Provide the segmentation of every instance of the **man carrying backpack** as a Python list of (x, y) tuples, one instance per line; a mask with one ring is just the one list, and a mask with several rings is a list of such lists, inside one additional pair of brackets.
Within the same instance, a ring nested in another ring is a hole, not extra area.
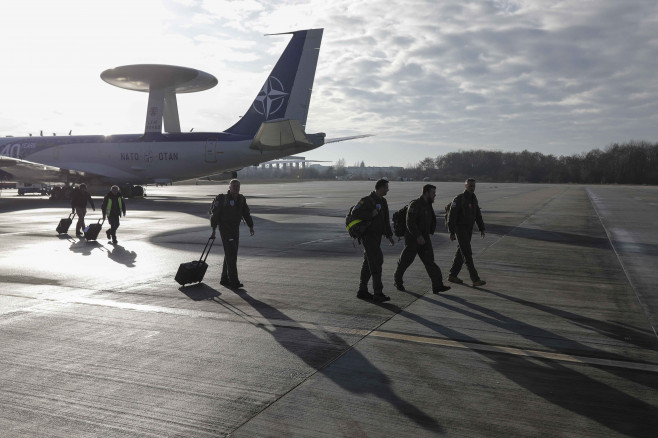
[(436, 195), (436, 186), (428, 184), (423, 187), (421, 196), (417, 199), (411, 201), (408, 207), (406, 219), (406, 228), (404, 236), (405, 244), (399, 259), (397, 268), (394, 274), (395, 287), (401, 291), (405, 291), (403, 284), (403, 276), (406, 270), (418, 255), (423, 263), (432, 283), (432, 291), (436, 294), (449, 290), (449, 286), (444, 285), (440, 269), (434, 261), (434, 253), (430, 237), (436, 231), (436, 217), (432, 205)]
[(465, 189), (463, 193), (454, 198), (449, 210), (448, 219), (448, 225), (451, 241), (457, 240), (458, 246), (449, 274), (448, 281), (459, 284), (463, 283), (463, 280), (459, 279), (458, 275), (464, 263), (466, 264), (471, 279), (475, 287), (484, 285), (486, 282), (481, 280), (474, 265), (471, 246), (471, 240), (474, 224), (476, 223), (481, 234), (481, 238), (485, 238), (485, 228), (477, 198), (474, 193), (475, 189), (475, 179), (469, 177), (465, 183)]
[[(385, 302), (391, 298), (383, 294), (382, 272), (383, 258), (381, 247), (381, 239), (382, 235), (386, 236), (392, 246), (394, 245), (393, 234), (390, 224), (388, 205), (384, 197), (389, 192), (388, 180), (382, 178), (376, 182), (375, 189), (371, 194), (361, 199), (353, 208), (353, 218), (371, 222), (360, 238), (364, 248), (364, 254), (357, 297), (361, 299), (371, 299), (376, 302)], [(368, 292), (368, 282), (372, 276), (374, 295)]]
[(232, 179), (229, 184), (229, 191), (225, 194), (218, 194), (214, 201), (211, 210), (211, 221), (212, 233), (211, 238), (215, 238), (216, 227), (219, 227), (220, 234), (225, 254), (220, 282), (220, 284), (234, 288), (238, 288), (244, 285), (238, 280), (237, 259), (239, 240), (239, 228), (241, 220), (244, 219), (250, 230), (250, 235), (254, 236), (254, 226), (245, 197), (239, 193), (240, 189), (240, 182), (236, 179)]

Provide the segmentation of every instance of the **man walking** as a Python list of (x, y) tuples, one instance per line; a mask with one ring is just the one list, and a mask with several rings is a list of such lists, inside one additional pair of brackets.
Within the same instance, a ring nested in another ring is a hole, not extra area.
[(105, 196), (101, 208), (103, 215), (103, 220), (107, 218), (110, 225), (110, 229), (106, 230), (106, 235), (108, 239), (111, 239), (111, 243), (116, 244), (118, 243), (116, 236), (116, 231), (120, 225), (120, 218), (123, 213), (124, 218), (126, 214), (126, 206), (125, 201), (122, 195), (119, 191), (119, 186), (113, 185), (110, 191)]
[[(394, 245), (393, 234), (390, 224), (388, 205), (384, 197), (389, 191), (388, 179), (381, 179), (376, 182), (375, 189), (370, 195), (362, 198), (352, 211), (355, 218), (371, 222), (361, 239), (364, 249), (364, 254), (357, 297), (363, 299), (371, 299), (376, 302), (384, 302), (390, 300), (390, 297), (383, 294), (382, 272), (383, 258), (381, 247), (381, 239), (382, 235), (386, 236), (392, 246)], [(374, 295), (368, 292), (368, 282), (372, 276)]]
[(420, 257), (431, 280), (433, 293), (436, 294), (449, 290), (449, 286), (444, 286), (441, 272), (434, 260), (434, 253), (430, 237), (436, 231), (436, 217), (432, 205), (436, 195), (436, 186), (428, 184), (423, 187), (421, 196), (409, 203), (406, 219), (406, 227), (404, 239), (405, 245), (401, 253), (394, 276), (395, 287), (401, 291), (405, 291), (403, 284), (403, 277), (405, 272), (415, 259), (416, 255)]
[(487, 283), (481, 280), (474, 265), (471, 246), (471, 240), (474, 224), (476, 223), (481, 234), (481, 238), (485, 238), (485, 226), (482, 217), (481, 212), (475, 192), (476, 183), (474, 178), (468, 178), (465, 183), (465, 191), (461, 194), (454, 198), (449, 210), (448, 225), (451, 241), (457, 240), (458, 246), (449, 274), (448, 281), (460, 284), (464, 281), (459, 279), (458, 275), (464, 263), (466, 264), (469, 274), (474, 286), (481, 286)]
[(254, 236), (254, 226), (246, 200), (244, 196), (240, 194), (240, 180), (234, 179), (229, 182), (229, 189), (227, 193), (217, 195), (213, 203), (211, 210), (211, 221), (212, 233), (211, 238), (215, 238), (216, 229), (218, 226), (225, 254), (220, 282), (220, 284), (234, 288), (238, 288), (243, 286), (238, 277), (237, 264), (237, 260), (239, 241), (239, 228), (241, 220), (244, 219), (250, 230), (250, 235)]
[(86, 214), (86, 207), (88, 202), (95, 212), (95, 206), (93, 200), (87, 190), (87, 187), (85, 183), (81, 183), (78, 187), (74, 189), (71, 195), (71, 203), (72, 213), (76, 213), (78, 217), (78, 220), (76, 224), (76, 236), (84, 235), (82, 231), (85, 227), (84, 218)]

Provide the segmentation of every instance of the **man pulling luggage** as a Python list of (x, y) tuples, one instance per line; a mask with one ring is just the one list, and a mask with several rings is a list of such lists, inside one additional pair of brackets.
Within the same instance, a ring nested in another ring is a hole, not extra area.
[(111, 238), (111, 243), (116, 244), (118, 243), (116, 235), (116, 231), (120, 225), (120, 218), (123, 213), (124, 218), (126, 214), (126, 206), (125, 201), (119, 190), (119, 186), (113, 185), (107, 195), (104, 197), (101, 209), (104, 221), (106, 216), (110, 225), (110, 229), (106, 230), (106, 235), (109, 241)]

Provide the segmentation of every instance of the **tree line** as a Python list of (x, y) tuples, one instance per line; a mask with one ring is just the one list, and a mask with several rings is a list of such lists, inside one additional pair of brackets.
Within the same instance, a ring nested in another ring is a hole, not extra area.
[(481, 181), (500, 182), (618, 184), (658, 184), (658, 143), (651, 144), (643, 141), (609, 145), (605, 150), (595, 149), (585, 153), (559, 157), (525, 150), (521, 152), (509, 152), (478, 150), (453, 152), (433, 158), (425, 158), (416, 165), (405, 169), (405, 176), (417, 179), (428, 177), (433, 180), (446, 181), (461, 181), (471, 176)]

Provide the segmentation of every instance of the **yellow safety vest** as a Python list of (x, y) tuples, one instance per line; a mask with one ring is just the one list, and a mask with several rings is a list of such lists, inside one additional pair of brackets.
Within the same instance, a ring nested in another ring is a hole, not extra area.
[[(106, 215), (109, 217), (111, 211), (112, 205), (112, 199), (108, 197), (108, 201), (106, 209)], [(118, 197), (119, 216), (121, 216), (122, 210), (122, 202), (121, 197)]]

